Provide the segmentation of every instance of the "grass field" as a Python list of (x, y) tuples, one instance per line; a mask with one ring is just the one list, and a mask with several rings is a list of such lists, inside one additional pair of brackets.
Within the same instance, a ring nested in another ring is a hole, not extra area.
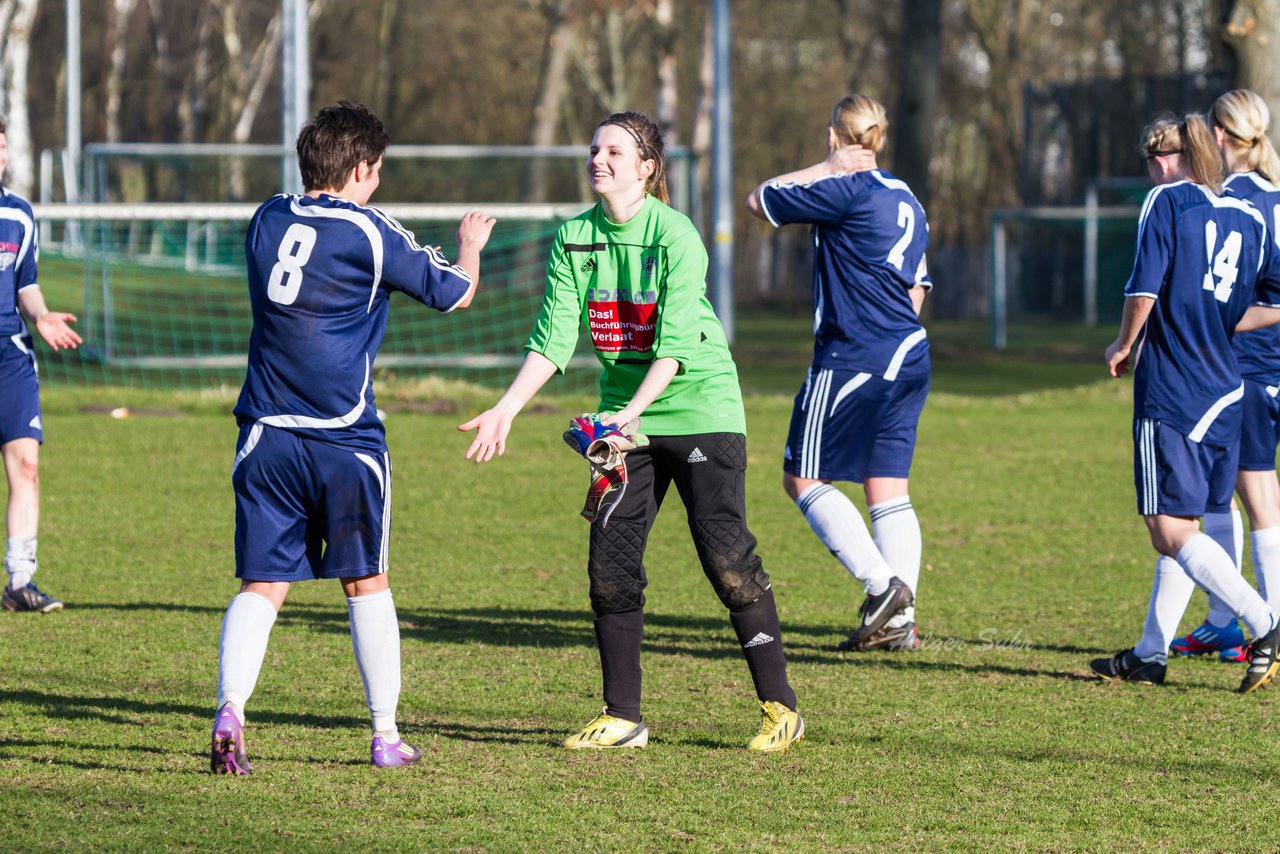
[[(861, 596), (779, 488), (779, 461), (792, 395), (807, 358), (803, 320), (744, 316), (737, 349), (749, 390), (749, 515), (774, 586), (808, 739), (784, 756), (758, 757), (743, 750), (759, 721), (748, 676), (723, 610), (702, 577), (677, 506), (661, 515), (647, 557), (646, 716), (653, 738), (647, 751), (579, 755), (555, 745), (599, 710), (599, 678), (584, 579), (586, 523), (576, 516), (585, 479), (558, 438), (566, 419), (591, 401), (555, 398), (518, 420), (507, 458), (479, 469), (464, 462), (454, 425), (488, 399), (464, 388), (405, 383), (382, 394), (397, 477), (392, 573), (405, 653), (400, 729), (427, 754), (421, 767), (381, 773), (367, 766), (368, 724), (337, 585), (298, 585), (278, 624), (248, 719), (253, 778), (214, 778), (206, 772), (220, 618), (233, 591), (229, 467), (234, 432), (225, 395), (47, 388), (40, 582), (69, 606), (51, 616), (0, 615), (0, 848), (499, 851), (1268, 850), (1276, 847), (1268, 793), (1280, 768), (1280, 722), (1275, 692), (1236, 696), (1241, 667), (1176, 660), (1163, 688), (1100, 684), (1086, 677), (1088, 659), (1133, 644), (1141, 627), (1154, 559), (1132, 501), (1128, 383), (1101, 381), (1100, 331), (1029, 335), (1012, 357), (983, 352), (980, 328), (937, 326), (935, 390), (923, 417), (911, 492), (926, 536), (918, 615), (925, 643), (915, 654), (838, 654), (825, 649), (846, 634)], [(90, 410), (124, 404), (136, 413), (124, 421)], [(1203, 597), (1196, 598), (1184, 626), (1202, 618)]]

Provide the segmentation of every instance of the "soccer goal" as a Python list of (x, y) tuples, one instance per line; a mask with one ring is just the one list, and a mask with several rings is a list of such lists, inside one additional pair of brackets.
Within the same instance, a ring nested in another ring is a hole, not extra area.
[[(243, 253), (246, 227), (257, 205), (207, 204), (40, 204), (34, 209), (41, 228), (40, 282), (51, 306), (77, 314), (84, 343), (78, 351), (41, 352), (41, 375), (59, 380), (164, 387), (234, 386), (243, 379), (251, 321)], [(481, 208), (499, 221), (482, 256), (481, 290), (471, 308), (447, 317), (415, 305), (404, 295), (395, 296), (377, 366), (382, 377), (435, 375), (489, 385), (504, 384), (523, 357), (523, 343), (536, 317), (545, 285), (545, 264), (558, 224), (584, 210), (585, 204), (397, 204), (378, 206), (413, 231), (420, 245), (439, 245), (450, 258), (456, 253), (455, 229), (464, 211)], [(599, 372), (584, 346), (569, 371), (573, 390), (589, 390)]]
[[(1150, 183), (1124, 179), (1103, 179), (1091, 183), (1084, 206), (1001, 209), (992, 212), (989, 237), (990, 275), (988, 286), (991, 346), (1000, 350), (1007, 348), (1010, 326), (1026, 321), (1074, 323), (1089, 326), (1118, 321), (1123, 302), (1123, 287), (1131, 269), (1139, 211), (1133, 193), (1150, 187)], [(1099, 204), (1103, 193), (1121, 194), (1117, 204)]]

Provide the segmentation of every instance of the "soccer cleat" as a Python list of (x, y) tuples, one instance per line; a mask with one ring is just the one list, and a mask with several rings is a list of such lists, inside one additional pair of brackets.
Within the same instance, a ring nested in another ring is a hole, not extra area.
[(914, 622), (908, 622), (899, 627), (886, 626), (865, 640), (857, 647), (857, 651), (867, 651), (883, 649), (890, 651), (914, 651), (920, 644), (917, 628)]
[(563, 746), (570, 749), (602, 749), (627, 747), (642, 748), (648, 744), (648, 728), (643, 722), (634, 722), (612, 716), (603, 711), (580, 731), (565, 740)]
[(377, 767), (397, 767), (411, 765), (418, 763), (422, 757), (421, 751), (400, 739), (390, 742), (379, 736), (374, 736), (371, 743), (371, 764)]
[(1216, 627), (1207, 620), (1185, 637), (1175, 639), (1170, 645), (1169, 651), (1175, 655), (1189, 656), (1200, 655), (1218, 652), (1240, 646), (1244, 643), (1244, 637), (1237, 620), (1233, 618), (1226, 626)]
[(215, 718), (210, 753), (211, 771), (216, 774), (228, 774), (240, 776), (252, 774), (252, 766), (248, 760), (242, 724), (228, 703), (224, 704), (219, 710)]
[(764, 753), (774, 753), (786, 751), (791, 745), (803, 739), (805, 732), (804, 722), (799, 714), (778, 701), (760, 701), (762, 719), (759, 732), (748, 744), (748, 749)]
[(911, 589), (895, 575), (890, 581), (886, 591), (876, 596), (868, 595), (859, 609), (862, 624), (835, 648), (839, 651), (858, 651), (870, 648), (865, 646), (885, 625), (890, 619), (912, 605), (914, 600)]
[(1266, 634), (1253, 640), (1247, 647), (1248, 667), (1238, 691), (1242, 693), (1250, 693), (1272, 683), (1280, 666), (1280, 622)]
[(1142, 684), (1162, 684), (1165, 679), (1167, 668), (1165, 664), (1153, 661), (1148, 662), (1138, 658), (1132, 648), (1116, 653), (1113, 657), (1095, 659), (1089, 663), (1092, 672), (1100, 678), (1113, 681), (1124, 681)]
[(32, 580), (24, 587), (16, 589), (10, 587), (6, 587), (0, 599), (5, 610), (13, 612), (33, 612), (48, 613), (63, 609), (63, 603), (40, 591)]
[(1225, 663), (1248, 663), (1248, 656), (1244, 646), (1237, 646), (1229, 649), (1222, 650), (1219, 654), (1219, 661)]

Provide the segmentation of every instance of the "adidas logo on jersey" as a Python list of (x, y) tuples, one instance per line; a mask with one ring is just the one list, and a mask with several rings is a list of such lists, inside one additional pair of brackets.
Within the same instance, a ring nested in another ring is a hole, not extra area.
[(695, 447), (687, 458), (687, 463), (693, 463), (706, 462), (708, 459), (698, 447)]
[(29, 421), (29, 426), (35, 429), (42, 430), (42, 425), (41, 420), (39, 414)]
[(580, 269), (582, 272), (593, 273), (597, 270), (597, 265), (593, 258), (589, 258), (581, 265)]
[(743, 645), (743, 649), (764, 645), (774, 641), (775, 639), (763, 632), (759, 632), (749, 641)]

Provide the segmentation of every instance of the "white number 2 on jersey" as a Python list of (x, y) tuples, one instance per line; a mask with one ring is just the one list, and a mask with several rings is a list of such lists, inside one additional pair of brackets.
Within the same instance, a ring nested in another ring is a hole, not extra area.
[(278, 262), (272, 268), (267, 288), (267, 295), (272, 301), (284, 305), (291, 305), (296, 299), (301, 288), (303, 277), (303, 266), (307, 263), (314, 248), (317, 236), (316, 230), (311, 226), (300, 223), (293, 223), (286, 231), (277, 251)]
[(1229, 301), (1238, 273), (1238, 264), (1242, 243), (1242, 236), (1240, 232), (1233, 230), (1224, 239), (1221, 250), (1215, 255), (1217, 239), (1217, 223), (1208, 221), (1205, 229), (1207, 257), (1211, 267), (1204, 276), (1203, 289), (1214, 292), (1215, 299), (1224, 303)]
[(897, 225), (905, 229), (901, 238), (895, 243), (887, 257), (887, 262), (901, 271), (905, 262), (905, 252), (913, 236), (914, 230), (914, 210), (907, 202), (903, 201), (899, 203)]

